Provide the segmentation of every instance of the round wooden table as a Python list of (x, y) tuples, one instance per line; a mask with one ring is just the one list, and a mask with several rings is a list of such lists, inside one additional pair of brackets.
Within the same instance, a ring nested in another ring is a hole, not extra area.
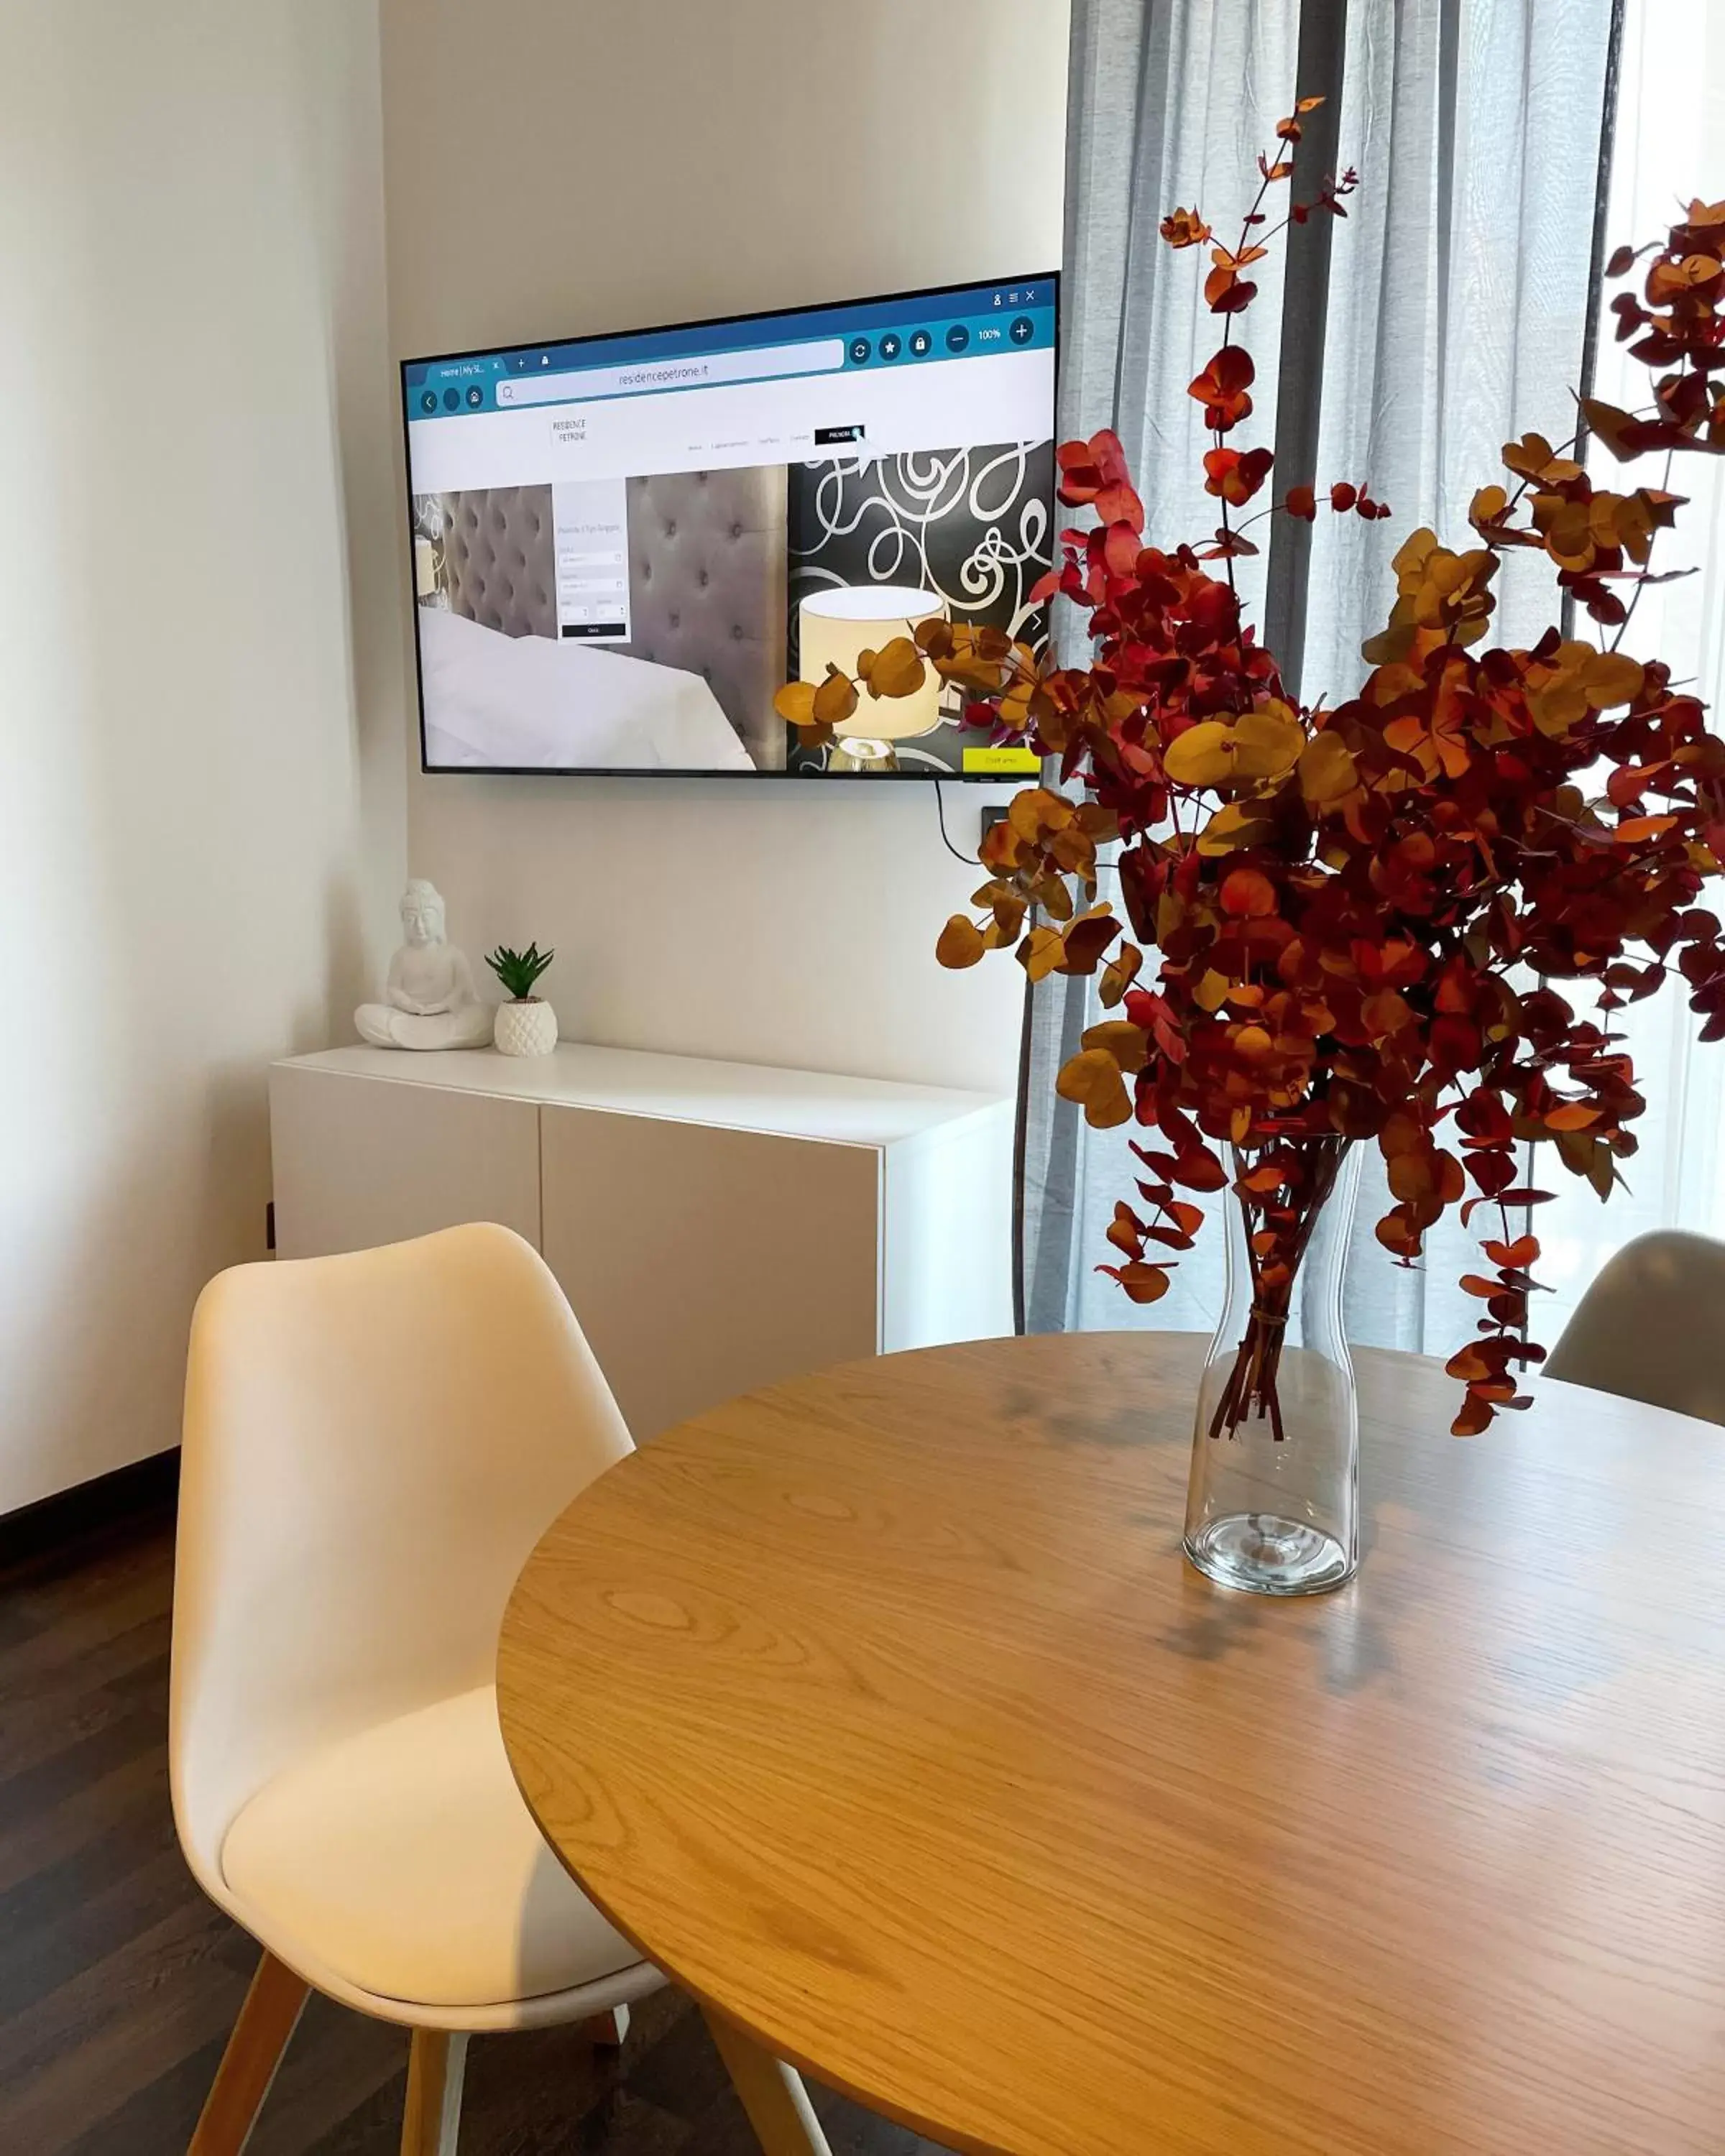
[(935, 1349), (841, 1368), (738, 1400), (668, 1433), (608, 1472), (550, 1530), (519, 1581), (502, 1633), (500, 1709), (514, 1768), (542, 1828), (582, 1886), (639, 1949), (701, 2002), (770, 2156), (824, 2148), (793, 2066), (959, 2151), (1059, 2156), (1720, 2156), (1725, 2128), (1725, 1430), (1556, 1383), (1476, 1440), (1449, 1437), (1455, 1387), (1424, 1358), (1362, 1353), (1363, 1564), (1335, 1596), (1281, 1603), (1226, 1594), (1182, 1563), (1178, 1543), (1200, 1342), (1186, 1335), (1057, 1336)]

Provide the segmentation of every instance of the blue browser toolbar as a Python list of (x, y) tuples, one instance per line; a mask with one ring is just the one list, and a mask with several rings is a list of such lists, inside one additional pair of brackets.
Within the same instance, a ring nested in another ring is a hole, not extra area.
[(820, 373), (875, 372), (1053, 347), (1057, 332), (1058, 279), (1048, 273), (1014, 280), (764, 316), (407, 362), (401, 371), (409, 420), (513, 409), (530, 404), (594, 401)]

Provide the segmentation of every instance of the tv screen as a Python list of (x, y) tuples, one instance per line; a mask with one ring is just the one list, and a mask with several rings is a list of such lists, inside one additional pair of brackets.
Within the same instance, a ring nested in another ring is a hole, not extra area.
[(414, 360), (403, 366), (423, 763), (428, 772), (681, 773), (839, 778), (998, 778), (1036, 769), (1036, 758), (964, 723), (963, 695), (937, 682), (900, 701), (866, 697), (832, 745), (807, 749), (773, 707), (787, 680), (814, 680), (932, 617), (997, 626), (1040, 649), (1046, 622), (1028, 596), (1055, 556), (1054, 451), (1057, 278), (1038, 273), (1017, 280), (538, 346)]

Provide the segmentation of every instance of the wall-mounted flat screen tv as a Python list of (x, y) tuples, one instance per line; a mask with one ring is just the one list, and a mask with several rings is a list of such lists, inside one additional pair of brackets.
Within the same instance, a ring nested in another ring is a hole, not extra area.
[(961, 693), (935, 682), (904, 701), (863, 699), (834, 744), (809, 749), (774, 711), (773, 695), (787, 680), (810, 680), (932, 617), (995, 625), (1040, 648), (1047, 624), (1028, 596), (1055, 558), (1055, 398), (1058, 280), (1051, 273), (1018, 280), (555, 343), (416, 360), (403, 366), (423, 766), (429, 772), (739, 775), (824, 778), (998, 778), (1036, 769), (1035, 757), (965, 723)]

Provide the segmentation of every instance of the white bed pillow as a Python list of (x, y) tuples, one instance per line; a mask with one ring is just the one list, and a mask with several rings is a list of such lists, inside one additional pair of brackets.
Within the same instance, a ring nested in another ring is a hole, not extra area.
[(751, 760), (704, 679), (697, 675), (579, 643), (531, 636), (513, 638), (440, 608), (418, 610), (428, 762), (435, 767), (721, 771), (752, 769)]

